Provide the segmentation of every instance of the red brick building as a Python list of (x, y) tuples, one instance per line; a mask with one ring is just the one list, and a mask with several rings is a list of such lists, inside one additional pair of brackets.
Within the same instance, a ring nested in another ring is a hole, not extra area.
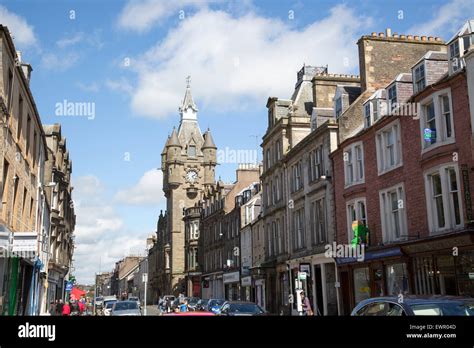
[(353, 236), (351, 225), (354, 220), (362, 221), (369, 228), (369, 239), (362, 262), (349, 257), (337, 259), (344, 314), (348, 314), (357, 303), (369, 297), (411, 293), (420, 294), (474, 295), (474, 230), (472, 226), (472, 199), (473, 175), (472, 128), (466, 74), (466, 68), (452, 69), (468, 49), (472, 41), (463, 40), (463, 32), (452, 39), (447, 46), (447, 50), (429, 51), (413, 64), (411, 71), (401, 69), (398, 76), (384, 88), (376, 91), (362, 103), (364, 124), (362, 129), (343, 139), (336, 151), (332, 153), (336, 209), (336, 239), (338, 244), (349, 244)]

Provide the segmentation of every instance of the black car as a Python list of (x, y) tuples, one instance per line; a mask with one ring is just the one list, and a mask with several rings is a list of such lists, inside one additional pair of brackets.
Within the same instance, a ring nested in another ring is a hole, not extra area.
[(474, 316), (474, 298), (447, 296), (425, 296), (405, 295), (407, 296), (380, 297), (372, 298), (361, 301), (353, 310), (351, 316), (443, 316)]
[(209, 301), (209, 299), (200, 299), (196, 305), (196, 310), (199, 311), (206, 311), (207, 309), (207, 305)]
[(219, 310), (217, 314), (227, 316), (257, 316), (266, 314), (264, 310), (259, 306), (253, 302), (235, 301), (226, 301)]

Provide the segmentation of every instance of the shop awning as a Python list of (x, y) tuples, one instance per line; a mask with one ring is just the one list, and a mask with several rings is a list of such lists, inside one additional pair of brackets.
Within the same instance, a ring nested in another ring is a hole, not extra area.
[(370, 261), (386, 258), (392, 257), (403, 256), (404, 255), (399, 246), (394, 248), (384, 249), (372, 251), (366, 251), (362, 261), (358, 261), (358, 259), (354, 257), (340, 258), (335, 258), (336, 264), (339, 265), (345, 264), (365, 262)]

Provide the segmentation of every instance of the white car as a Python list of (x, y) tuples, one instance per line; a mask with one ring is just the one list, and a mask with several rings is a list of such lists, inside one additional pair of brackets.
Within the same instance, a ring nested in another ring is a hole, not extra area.
[(113, 305), (117, 302), (119, 301), (115, 300), (111, 300), (105, 301), (104, 299), (103, 315), (108, 316), (110, 316)]

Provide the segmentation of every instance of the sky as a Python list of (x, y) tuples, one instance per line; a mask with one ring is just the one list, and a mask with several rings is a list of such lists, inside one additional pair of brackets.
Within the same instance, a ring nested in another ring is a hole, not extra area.
[[(31, 87), (43, 124), (61, 123), (73, 164), (72, 184), (77, 221), (75, 232), (74, 274), (80, 283), (93, 283), (95, 273), (112, 270), (115, 262), (129, 254), (144, 254), (146, 237), (154, 233), (159, 212), (165, 208), (160, 167), (160, 155), (167, 137), (179, 121), (178, 109), (184, 96), (187, 76), (191, 76), (192, 93), (199, 110), (198, 117), (201, 130), (210, 128), (219, 149), (256, 151), (265, 132), (267, 119), (266, 104), (268, 97), (290, 98), (296, 81), (296, 72), (304, 65), (328, 66), (329, 73), (358, 74), (357, 40), (361, 36), (391, 28), (393, 33), (438, 36), (448, 41), (467, 19), (474, 18), (472, 0), (425, 1), (393, 0), (330, 1), (326, 0), (243, 0), (239, 1), (203, 0), (146, 0), (130, 1), (108, 0), (1, 0), (0, 5), (0, 23), (10, 29), (23, 61), (32, 64)], [(228, 183), (235, 180), (236, 161), (223, 160), (217, 168), (217, 176)], [(59, 107), (67, 103), (86, 103), (89, 109), (71, 114)]]

